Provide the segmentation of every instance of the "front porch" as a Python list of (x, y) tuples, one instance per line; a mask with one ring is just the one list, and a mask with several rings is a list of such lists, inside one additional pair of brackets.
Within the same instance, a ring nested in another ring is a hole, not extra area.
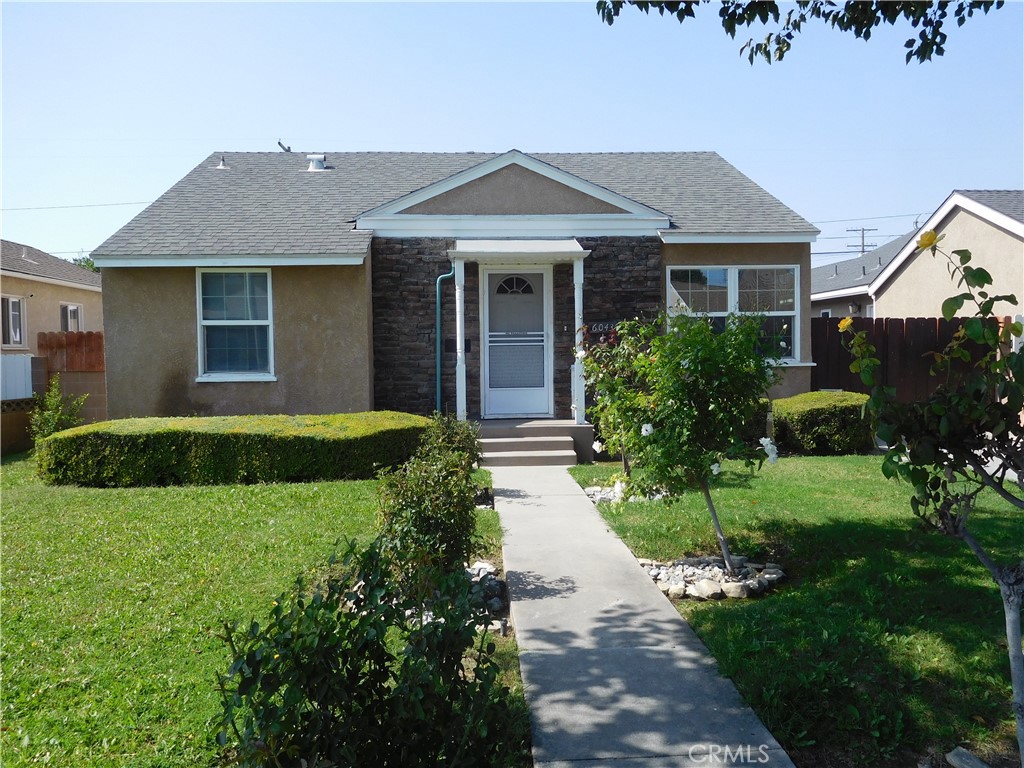
[(593, 459), (594, 430), (592, 424), (578, 424), (572, 420), (546, 419), (492, 419), (481, 422), (479, 431), (482, 447), (481, 466), (568, 466), (580, 463), (591, 463)]

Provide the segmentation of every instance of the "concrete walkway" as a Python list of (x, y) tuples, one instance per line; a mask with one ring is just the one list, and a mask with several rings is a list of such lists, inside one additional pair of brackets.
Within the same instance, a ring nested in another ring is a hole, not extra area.
[(536, 768), (610, 766), (617, 768), (660, 768), (756, 765), (789, 768), (794, 765), (750, 708), (743, 704), (731, 681), (719, 676), (714, 660), (680, 615), (638, 565), (628, 548), (610, 531), (587, 496), (562, 467), (492, 467), (495, 503), (504, 531), (504, 564), (512, 601), (511, 616), (520, 652), (520, 662), (533, 725), (533, 752)]

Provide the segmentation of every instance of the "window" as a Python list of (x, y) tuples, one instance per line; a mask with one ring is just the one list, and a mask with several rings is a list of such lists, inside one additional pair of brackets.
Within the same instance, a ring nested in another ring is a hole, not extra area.
[(765, 318), (762, 328), (763, 349), (769, 356), (792, 360), (796, 357), (794, 345), (799, 338), (797, 332), (797, 286), (796, 267), (669, 267), (667, 280), (668, 310), (670, 314), (686, 311), (710, 316), (716, 326), (722, 327), (729, 312), (763, 314)]
[(60, 308), (60, 325), (61, 331), (68, 332), (83, 330), (82, 323), (82, 306), (77, 304), (61, 303)]
[(199, 323), (199, 377), (209, 380), (274, 380), (271, 287), (270, 270), (237, 271), (219, 270), (197, 270), (197, 292)]
[(821, 310), (820, 315), (823, 318), (830, 318), (831, 316), (831, 310)]
[(26, 331), (25, 326), (25, 298), (3, 296), (0, 305), (2, 309), (2, 346), (21, 347), (25, 346)]

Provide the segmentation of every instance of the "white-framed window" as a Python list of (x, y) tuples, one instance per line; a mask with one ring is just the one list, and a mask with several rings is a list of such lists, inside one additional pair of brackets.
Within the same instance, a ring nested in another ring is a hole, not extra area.
[(799, 355), (796, 346), (799, 342), (799, 288), (797, 267), (793, 265), (735, 266), (667, 266), (667, 308), (670, 314), (686, 311), (710, 316), (716, 324), (724, 326), (725, 318), (729, 313), (756, 313), (766, 316), (762, 328), (762, 348), (765, 354), (786, 361), (796, 361)]
[(197, 293), (199, 381), (274, 381), (273, 323), (270, 269), (197, 269)]
[(4, 296), (0, 300), (0, 310), (2, 310), (2, 345), (6, 347), (26, 347), (27, 332), (26, 324), (25, 301), (24, 297)]
[(80, 331), (83, 330), (83, 309), (81, 304), (63, 303), (60, 304), (60, 325), (61, 331), (68, 332)]
[(831, 316), (831, 310), (825, 309), (826, 310), (821, 310), (820, 315), (823, 318), (830, 318)]

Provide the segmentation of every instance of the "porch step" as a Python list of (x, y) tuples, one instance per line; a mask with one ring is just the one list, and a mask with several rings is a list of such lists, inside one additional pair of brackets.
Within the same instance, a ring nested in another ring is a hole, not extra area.
[(592, 460), (593, 429), (590, 424), (578, 425), (572, 422), (546, 419), (505, 419), (484, 421), (480, 424), (481, 466), (570, 466)]

